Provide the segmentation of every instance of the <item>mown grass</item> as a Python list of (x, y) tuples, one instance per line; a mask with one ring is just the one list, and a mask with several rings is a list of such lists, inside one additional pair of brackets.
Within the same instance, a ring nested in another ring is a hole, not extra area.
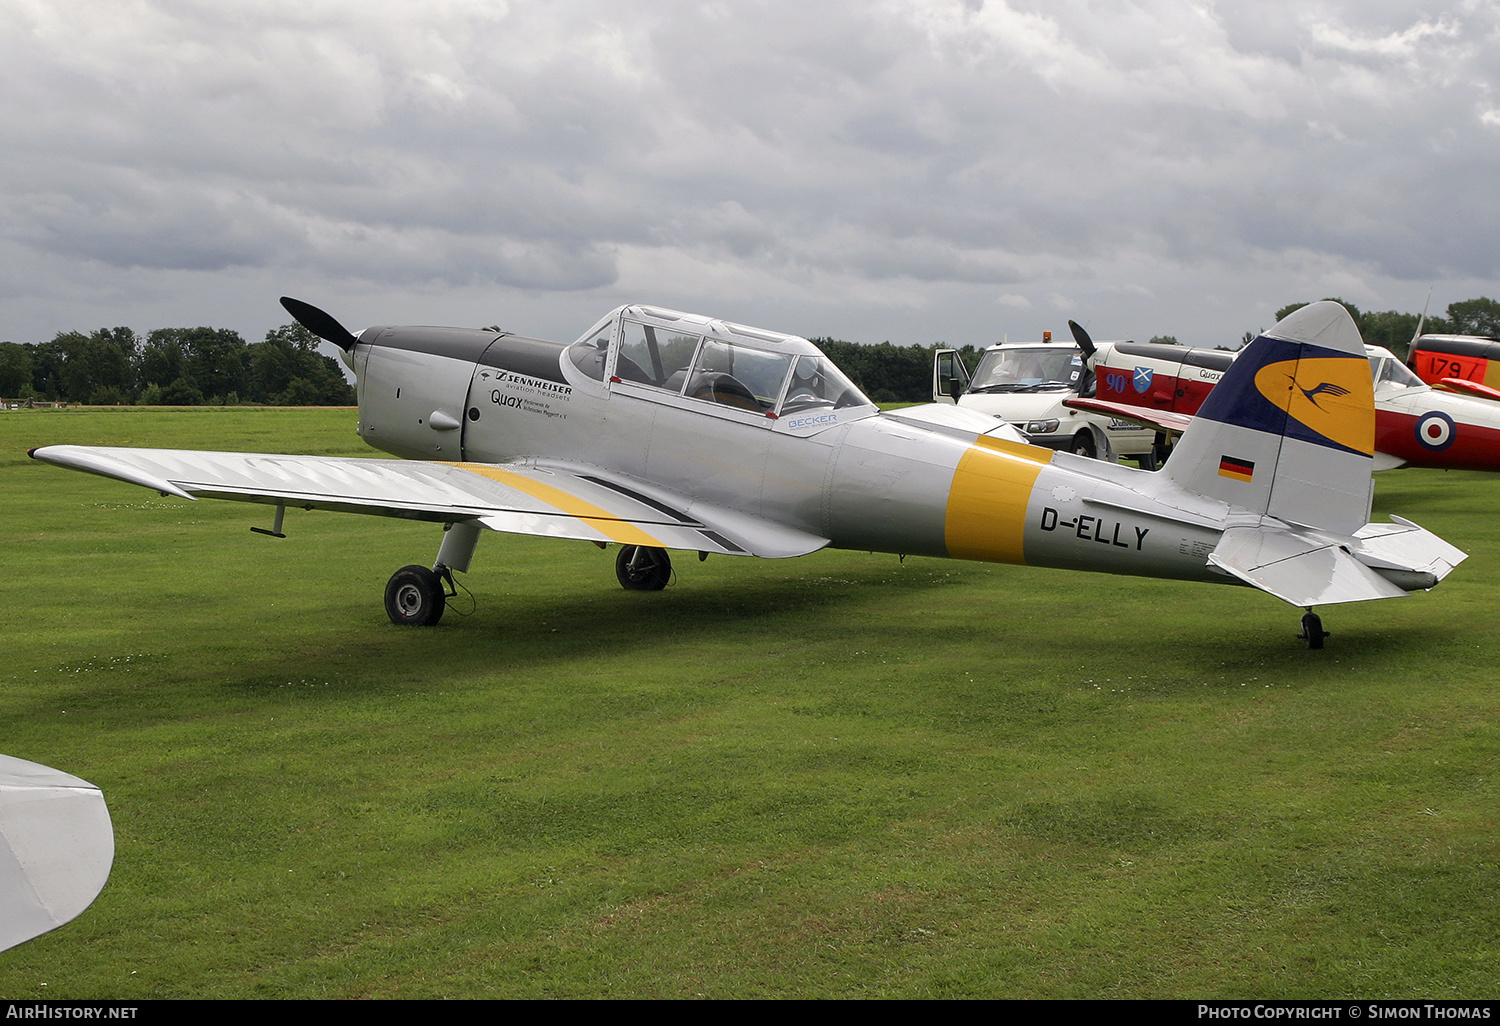
[(389, 626), (379, 596), (395, 567), (431, 560), (439, 538), (433, 526), (289, 511), (285, 541), (249, 533), (270, 518), (266, 507), (177, 500), (27, 460), (27, 446), (66, 442), (363, 454), (347, 410), (66, 411), (0, 414), (6, 627), (0, 647), (0, 752), (61, 767), (103, 787), (116, 825), (117, 856), (110, 884), (79, 920), (0, 956), (0, 995), (14, 998), (576, 996), (1483, 997), (1497, 988), (1497, 776), (1494, 498), (1500, 482), (1477, 474), (1400, 471), (1379, 477), (1377, 508), (1415, 518), (1473, 555), (1431, 595), (1324, 609), (1329, 648), (1308, 653), (1295, 638), (1298, 611), (1243, 589), (835, 552), (789, 561), (678, 558), (675, 584), (662, 594), (624, 593), (613, 580), (613, 555), (585, 544), (486, 535), (468, 578), (475, 609), (426, 632)]

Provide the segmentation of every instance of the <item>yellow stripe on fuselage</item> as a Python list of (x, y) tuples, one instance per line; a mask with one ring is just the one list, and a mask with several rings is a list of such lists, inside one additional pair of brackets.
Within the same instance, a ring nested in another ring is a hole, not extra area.
[(492, 465), (459, 463), (451, 465), (516, 489), (553, 506), (563, 513), (577, 518), (617, 543), (662, 548), (666, 547), (662, 542), (634, 525), (561, 489)]
[(951, 558), (1025, 564), (1023, 539), (1028, 499), (1042, 468), (1052, 460), (1051, 449), (980, 436), (961, 457), (950, 489), (945, 519), (945, 545)]

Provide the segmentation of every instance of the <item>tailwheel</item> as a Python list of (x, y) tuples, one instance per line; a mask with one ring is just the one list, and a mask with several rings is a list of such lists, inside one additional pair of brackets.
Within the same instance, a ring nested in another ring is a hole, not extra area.
[(410, 565), (398, 570), (390, 579), (385, 590), (385, 606), (389, 617), (394, 624), (404, 626), (431, 626), (437, 624), (444, 613), (446, 601), (442, 578), (438, 572), (421, 565)]
[(1322, 649), (1324, 640), (1330, 634), (1323, 630), (1320, 617), (1309, 608), (1301, 619), (1302, 633), (1297, 636), (1305, 640), (1306, 648), (1311, 649)]
[(671, 561), (665, 549), (642, 546), (626, 545), (620, 548), (616, 561), (616, 574), (621, 584), (626, 590), (655, 591), (664, 589), (671, 577)]

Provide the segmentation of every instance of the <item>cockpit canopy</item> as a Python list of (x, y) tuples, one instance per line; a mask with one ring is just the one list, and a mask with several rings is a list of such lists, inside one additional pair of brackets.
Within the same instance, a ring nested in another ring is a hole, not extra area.
[(1367, 344), (1365, 348), (1371, 364), (1375, 390), (1379, 392), (1402, 389), (1427, 387), (1425, 383), (1398, 360), (1388, 350)]
[(566, 355), (580, 372), (599, 382), (624, 383), (760, 414), (779, 416), (819, 408), (835, 410), (875, 406), (834, 364), (806, 339), (644, 305), (618, 308), (570, 346)]

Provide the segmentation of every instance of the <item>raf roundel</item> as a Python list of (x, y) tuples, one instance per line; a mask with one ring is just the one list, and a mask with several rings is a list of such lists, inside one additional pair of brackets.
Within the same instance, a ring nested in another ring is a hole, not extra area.
[(1452, 418), (1440, 411), (1432, 411), (1418, 418), (1415, 427), (1416, 438), (1423, 447), (1433, 451), (1442, 451), (1449, 447), (1455, 439), (1455, 424)]

